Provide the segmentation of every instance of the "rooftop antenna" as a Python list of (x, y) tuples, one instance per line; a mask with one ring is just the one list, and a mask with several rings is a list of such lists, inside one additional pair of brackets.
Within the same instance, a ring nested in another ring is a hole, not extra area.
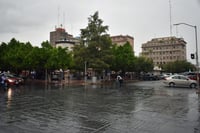
[(60, 7), (58, 5), (58, 12), (57, 16), (58, 14), (57, 19), (58, 23), (57, 21), (58, 28), (60, 24), (59, 25), (60, 21), (59, 23), (60, 13)]
[(172, 36), (172, 13), (171, 8), (172, 10), (171, 1), (172, 0), (169, 0), (169, 7), (170, 13), (169, 11), (170, 15), (170, 36)]
[(63, 12), (63, 27), (65, 30), (65, 12)]

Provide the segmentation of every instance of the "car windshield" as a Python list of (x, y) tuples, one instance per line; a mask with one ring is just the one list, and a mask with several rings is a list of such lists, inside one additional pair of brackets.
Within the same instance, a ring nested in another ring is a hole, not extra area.
[(6, 74), (7, 77), (11, 78), (15, 78), (17, 77), (11, 74)]

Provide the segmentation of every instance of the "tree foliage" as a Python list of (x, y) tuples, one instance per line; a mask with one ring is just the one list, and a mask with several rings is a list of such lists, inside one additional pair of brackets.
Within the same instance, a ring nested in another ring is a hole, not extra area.
[(133, 50), (130, 44), (129, 43), (129, 42), (125, 43), (124, 45), (120, 46), (115, 45), (112, 49), (112, 50), (114, 57), (113, 61), (112, 62), (112, 69), (116, 71), (121, 71), (125, 72), (130, 71), (128, 72), (134, 71), (135, 67), (135, 59), (137, 58), (135, 58)]
[(17, 73), (23, 70), (40, 70), (49, 69), (53, 70), (58, 69), (64, 69), (70, 67), (72, 61), (72, 57), (70, 52), (66, 49), (60, 48), (61, 47), (57, 48), (51, 46), (48, 41), (46, 41), (41, 44), (42, 48), (37, 47), (33, 47), (29, 42), (25, 43), (20, 42), (13, 38), (10, 42), (6, 43), (2, 43), (0, 46), (0, 63), (1, 61), (0, 68), (2, 70), (7, 70), (12, 71)]
[(135, 61), (135, 72), (139, 73), (142, 72), (149, 72), (153, 71), (154, 65), (153, 66), (153, 61), (151, 59), (143, 57), (144, 56), (139, 56), (141, 57), (137, 57)]
[(0, 46), (1, 52), (1, 69), (6, 69), (11, 70), (17, 72), (20, 70), (25, 69), (26, 67), (26, 60), (25, 60), (29, 52), (32, 48), (31, 44), (29, 42), (27, 43), (22, 43), (13, 38), (8, 44), (4, 43)]
[(163, 70), (167, 72), (174, 73), (179, 73), (189, 71), (194, 71), (195, 70), (195, 66), (189, 62), (185, 61), (176, 61), (174, 62), (170, 62), (164, 65), (163, 66)]
[(73, 63), (72, 61), (73, 65), (72, 63), (72, 68), (78, 70), (84, 70), (84, 64), (86, 60), (87, 55), (86, 50), (86, 46), (85, 48), (84, 44), (79, 44), (81, 45), (75, 45), (73, 49)]
[(102, 70), (107, 69), (110, 67), (110, 61), (113, 58), (111, 49), (112, 43), (110, 38), (108, 34), (107, 35), (108, 26), (103, 26), (103, 20), (100, 19), (99, 16), (98, 12), (95, 12), (94, 15), (90, 16), (88, 19), (88, 25), (86, 28), (82, 29), (81, 30), (81, 44), (77, 46), (74, 47), (74, 54), (73, 52), (74, 58), (74, 64), (76, 64), (80, 65), (79, 69), (84, 69), (84, 63), (86, 62), (88, 63), (88, 67), (92, 68), (96, 71), (97, 71), (101, 72)]

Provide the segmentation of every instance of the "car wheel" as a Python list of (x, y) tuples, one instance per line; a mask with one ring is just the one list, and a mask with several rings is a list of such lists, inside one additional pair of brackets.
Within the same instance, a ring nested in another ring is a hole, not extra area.
[(170, 87), (174, 87), (175, 85), (175, 83), (171, 82), (169, 84)]
[(190, 86), (190, 88), (196, 88), (197, 85), (194, 83), (193, 82)]

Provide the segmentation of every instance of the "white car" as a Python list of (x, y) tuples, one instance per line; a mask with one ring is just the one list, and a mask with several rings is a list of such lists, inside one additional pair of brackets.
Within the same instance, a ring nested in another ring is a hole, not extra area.
[(171, 87), (179, 86), (181, 87), (185, 87), (196, 88), (197, 84), (196, 80), (194, 80), (190, 79), (185, 76), (181, 75), (171, 75), (173, 76), (166, 77), (163, 81), (163, 83)]

